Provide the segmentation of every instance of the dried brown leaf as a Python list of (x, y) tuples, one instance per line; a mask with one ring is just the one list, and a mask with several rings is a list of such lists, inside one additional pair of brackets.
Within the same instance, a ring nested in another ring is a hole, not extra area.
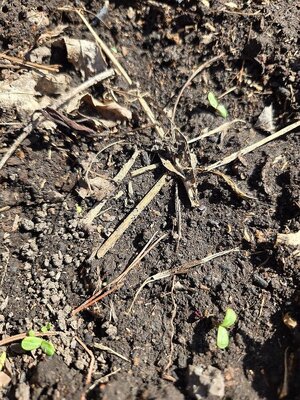
[(99, 101), (89, 94), (84, 95), (81, 100), (81, 101), (91, 106), (101, 115), (102, 119), (115, 122), (117, 121), (130, 120), (132, 117), (132, 112), (125, 107), (118, 104), (117, 102), (109, 100), (110, 101)]

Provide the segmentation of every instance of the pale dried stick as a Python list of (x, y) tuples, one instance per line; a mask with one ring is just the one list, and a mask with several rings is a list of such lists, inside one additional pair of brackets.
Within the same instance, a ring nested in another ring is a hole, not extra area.
[(190, 270), (198, 266), (206, 263), (214, 259), (228, 254), (232, 252), (237, 252), (241, 251), (237, 248), (233, 248), (235, 249), (231, 249), (223, 251), (207, 256), (200, 260), (196, 260), (190, 261), (186, 263), (181, 266), (166, 270), (160, 272), (147, 278), (142, 284), (137, 291), (129, 308), (128, 313), (132, 311), (133, 306), (139, 294), (145, 286), (158, 280), (164, 279), (171, 276), (187, 273)]
[(298, 121), (276, 132), (255, 143), (244, 148), (226, 157), (222, 160), (216, 162), (208, 166), (203, 168), (205, 172), (206, 171), (210, 171), (230, 163), (231, 162), (235, 160), (239, 157), (249, 153), (258, 148), (274, 140), (295, 129), (300, 126), (300, 121)]
[(110, 348), (110, 347), (104, 345), (100, 343), (94, 343), (94, 347), (100, 350), (105, 351), (109, 353), (118, 357), (127, 362), (130, 362), (130, 360), (126, 357)]
[[(62, 108), (67, 103), (74, 97), (80, 93), (86, 90), (90, 87), (98, 83), (103, 80), (108, 78), (114, 75), (114, 71), (111, 69), (109, 69), (96, 75), (88, 80), (77, 87), (68, 92), (52, 103), (51, 107), (56, 109)], [(2, 158), (0, 162), (0, 171), (15, 151), (31, 132), (37, 125), (45, 119), (43, 116), (41, 119), (36, 119), (35, 121), (31, 121), (28, 125), (24, 127), (23, 131), (19, 137), (15, 141)]]
[(52, 72), (59, 72), (59, 68), (62, 66), (57, 64), (48, 65), (30, 62), (14, 56), (10, 56), (6, 54), (2, 53), (0, 53), (0, 58), (6, 59), (7, 60), (13, 63), (19, 64), (19, 65), (45, 71)]
[(140, 153), (140, 152), (136, 147), (135, 150), (133, 154), (129, 160), (128, 160), (117, 174), (113, 179), (114, 183), (118, 183), (122, 182), (132, 167)]
[(237, 119), (227, 122), (224, 123), (218, 127), (213, 129), (198, 136), (192, 139), (188, 140), (188, 144), (191, 144), (199, 140), (201, 140), (205, 138), (220, 132), (227, 129), (233, 125), (234, 124), (238, 122), (246, 123), (246, 121), (240, 119)]
[[(118, 72), (122, 75), (129, 85), (131, 85), (134, 83), (125, 70), (102, 39), (97, 34), (83, 14), (82, 10), (74, 9), (66, 7), (63, 7), (58, 10), (69, 11), (75, 11), (82, 20), (90, 32), (101, 49), (111, 61), (114, 66)], [(154, 123), (154, 128), (161, 138), (165, 136), (165, 133), (162, 127), (160, 126), (148, 104), (143, 97), (138, 92), (137, 97), (142, 107), (150, 120), (153, 125)]]
[(85, 344), (79, 337), (75, 336), (75, 340), (81, 345), (88, 354), (90, 357), (90, 363), (86, 379), (86, 385), (89, 385), (91, 382), (92, 375), (95, 363), (95, 357), (93, 353)]
[[(128, 274), (147, 254), (163, 239), (168, 235), (166, 234), (163, 235), (154, 242), (153, 241), (157, 233), (156, 231), (153, 236), (149, 240), (141, 251), (132, 262), (118, 277), (114, 279), (105, 286), (105, 291), (103, 294), (103, 289), (99, 291), (92, 296), (77, 308), (73, 310), (72, 315), (74, 315), (83, 310), (93, 305), (108, 295), (119, 289), (123, 286), (125, 278)], [(113, 286), (110, 290), (109, 288)]]
[(178, 95), (173, 108), (171, 121), (174, 125), (177, 107), (182, 96), (184, 91), (196, 76), (206, 68), (210, 66), (211, 64), (220, 59), (224, 56), (224, 53), (223, 53), (219, 55), (212, 58), (213, 59), (208, 60), (198, 67), (194, 72), (188, 79), (181, 89)]
[(167, 180), (167, 174), (164, 174), (155, 184), (150, 190), (118, 227), (100, 247), (97, 251), (93, 253), (90, 259), (93, 259), (95, 255), (99, 258), (101, 258), (114, 246), (117, 241), (140, 214), (149, 204), (153, 199), (159, 192), (165, 184)]
[(138, 176), (145, 173), (146, 172), (152, 171), (158, 168), (161, 164), (159, 163), (153, 163), (155, 164), (151, 164), (144, 167), (139, 168), (131, 172), (131, 176), (134, 177)]

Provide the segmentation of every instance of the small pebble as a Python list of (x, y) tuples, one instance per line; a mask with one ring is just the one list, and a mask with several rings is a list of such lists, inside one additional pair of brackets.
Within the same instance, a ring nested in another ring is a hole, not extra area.
[(29, 231), (28, 232), (33, 230), (35, 226), (35, 225), (33, 221), (28, 219), (24, 219), (21, 223), (21, 229), (22, 227), (25, 231)]

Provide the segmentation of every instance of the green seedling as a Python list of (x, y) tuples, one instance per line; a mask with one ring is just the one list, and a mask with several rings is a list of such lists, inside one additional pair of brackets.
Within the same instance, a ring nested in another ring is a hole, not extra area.
[(3, 352), (0, 356), (0, 371), (2, 371), (4, 367), (6, 359), (6, 352)]
[(220, 115), (222, 117), (225, 119), (228, 115), (228, 112), (226, 108), (223, 104), (219, 103), (219, 101), (213, 92), (209, 92), (208, 95), (208, 99), (210, 106), (216, 110)]
[(228, 347), (229, 345), (229, 335), (228, 328), (232, 327), (236, 321), (237, 320), (237, 316), (235, 312), (230, 308), (229, 307), (226, 311), (225, 316), (222, 322), (218, 325), (217, 332), (217, 347), (220, 349), (224, 349)]
[[(52, 356), (55, 352), (55, 348), (53, 344), (49, 341), (45, 340), (41, 337), (39, 337), (35, 336), (35, 332), (33, 330), (29, 330), (27, 338), (26, 336), (22, 341), (21, 344), (22, 349), (26, 351), (31, 351), (35, 350), (39, 348), (48, 356)], [(47, 323), (49, 324), (47, 324), (41, 328), (41, 333), (45, 333), (51, 329), (51, 324)]]

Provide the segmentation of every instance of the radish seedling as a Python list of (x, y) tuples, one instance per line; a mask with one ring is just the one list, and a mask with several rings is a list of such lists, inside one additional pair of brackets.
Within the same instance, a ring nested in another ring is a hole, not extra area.
[(217, 347), (220, 349), (224, 349), (229, 346), (229, 333), (227, 329), (234, 325), (237, 319), (237, 316), (235, 312), (230, 308), (229, 307), (226, 311), (225, 316), (222, 322), (218, 325), (217, 332)]

